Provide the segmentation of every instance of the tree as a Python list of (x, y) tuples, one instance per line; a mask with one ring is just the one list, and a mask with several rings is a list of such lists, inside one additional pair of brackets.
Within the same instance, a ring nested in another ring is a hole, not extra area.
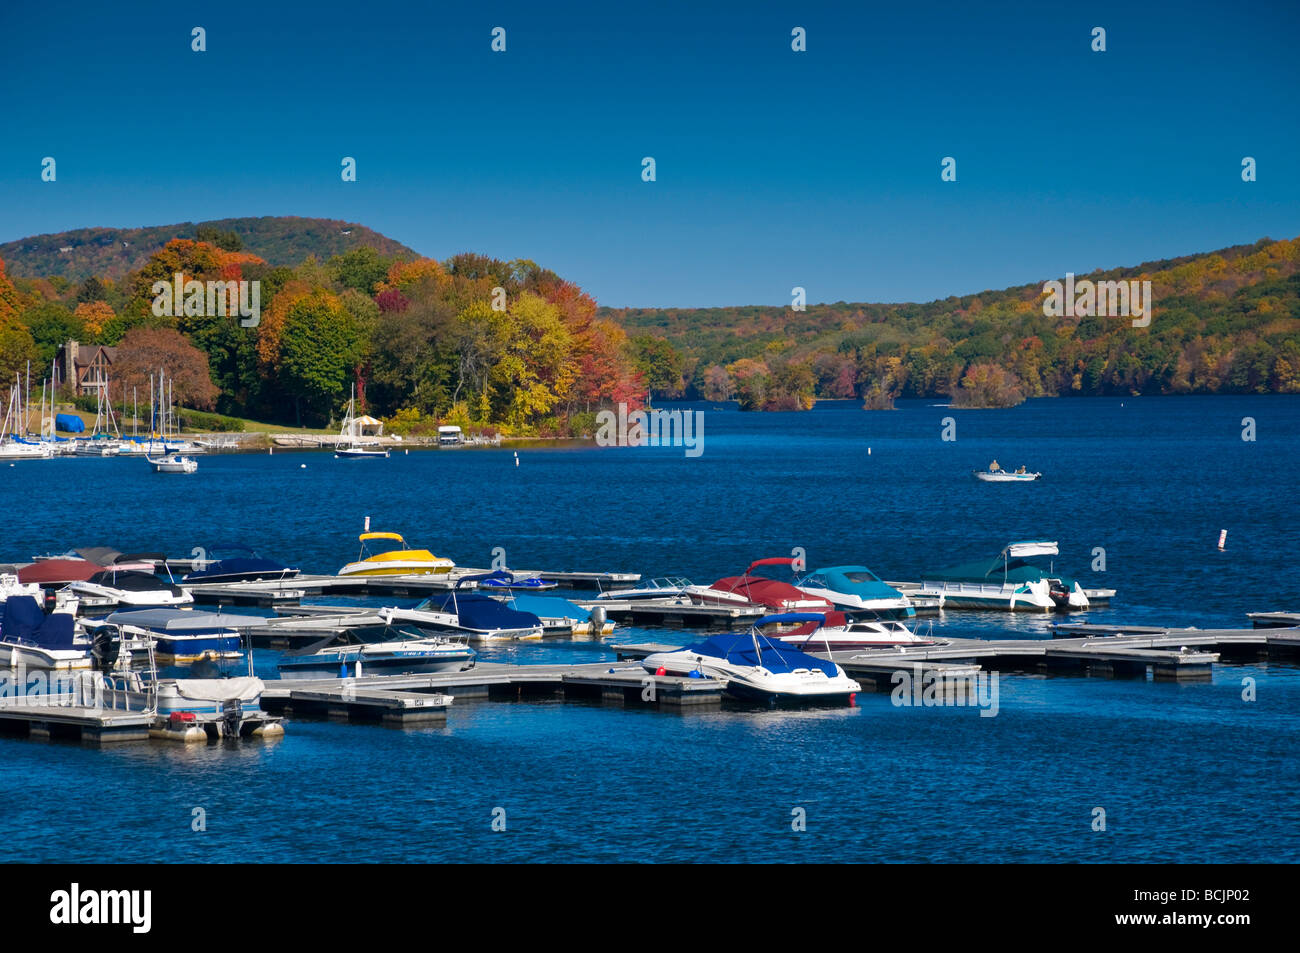
[(280, 346), (280, 382), (294, 399), (299, 412), (318, 422), (328, 419), (348, 389), (348, 380), (359, 362), (361, 343), (355, 321), (335, 295), (322, 291), (317, 291), (294, 302), (289, 308), (284, 322)]
[(211, 380), (207, 355), (187, 341), (181, 333), (173, 329), (137, 327), (127, 332), (120, 343), (113, 363), (111, 388), (116, 393), (149, 394), (151, 378), (161, 369), (171, 382), (172, 392), (178, 404), (206, 411), (214, 406), (218, 391)]
[(680, 396), (683, 391), (682, 373), (683, 357), (666, 339), (650, 335), (640, 335), (630, 339), (631, 358), (633, 366), (638, 370), (651, 390), (670, 397)]
[(103, 300), (94, 300), (78, 304), (74, 313), (77, 321), (81, 326), (81, 332), (87, 342), (98, 342), (117, 316), (111, 307)]
[(42, 367), (48, 368), (62, 345), (69, 340), (82, 340), (83, 329), (80, 317), (68, 311), (66, 307), (56, 302), (43, 302), (23, 312), (22, 322), (30, 332), (36, 348), (36, 359)]
[(1010, 407), (1023, 402), (1025, 398), (1018, 379), (1008, 371), (996, 365), (985, 363), (969, 366), (959, 385), (951, 394), (953, 406), (967, 408), (989, 408)]

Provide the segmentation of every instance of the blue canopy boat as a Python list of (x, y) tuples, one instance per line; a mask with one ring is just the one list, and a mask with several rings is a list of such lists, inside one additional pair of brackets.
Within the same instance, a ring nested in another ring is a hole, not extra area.
[(593, 612), (562, 597), (550, 596), (540, 596), (524, 593), (512, 593), (507, 602), (512, 608), (538, 617), (546, 633), (577, 636), (602, 636), (613, 633), (614, 624), (607, 621), (602, 607), (599, 620), (593, 619)]
[(466, 583), (479, 583), (488, 579), (514, 579), (508, 571), (498, 570), (490, 573), (466, 575), (459, 578), (451, 592), (424, 600), (411, 609), (384, 609), (383, 613), (391, 622), (415, 624), (424, 631), (459, 633), (476, 640), (507, 640), (540, 639), (544, 631), (541, 621), (536, 614), (515, 609), (486, 594), (461, 590)]
[(232, 626), (232, 618), (228, 615), (179, 609), (152, 608), (113, 612), (103, 620), (112, 625), (133, 627), (148, 632), (156, 641), (158, 659), (167, 664), (183, 665), (202, 660), (221, 660), (241, 658), (241, 638), (238, 629)]

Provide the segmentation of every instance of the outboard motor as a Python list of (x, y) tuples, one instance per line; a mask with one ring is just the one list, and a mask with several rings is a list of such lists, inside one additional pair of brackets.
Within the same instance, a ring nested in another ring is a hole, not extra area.
[(226, 700), (223, 704), (223, 712), (222, 719), (224, 736), (228, 738), (238, 738), (240, 734), (240, 728), (243, 720), (242, 703), (238, 698)]
[(92, 638), (91, 655), (97, 668), (103, 673), (107, 673), (112, 670), (118, 659), (120, 651), (120, 634), (113, 626), (105, 625), (96, 629)]
[(58, 596), (56, 591), (52, 589), (46, 589), (43, 593), (43, 607), (46, 615), (50, 615), (56, 609)]
[(599, 637), (603, 631), (604, 626), (607, 618), (607, 612), (604, 606), (596, 605), (590, 611), (590, 619), (592, 626), (592, 635)]

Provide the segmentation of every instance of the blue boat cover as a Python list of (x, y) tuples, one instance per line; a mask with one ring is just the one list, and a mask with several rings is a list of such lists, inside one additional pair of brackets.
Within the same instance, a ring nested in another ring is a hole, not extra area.
[(491, 630), (532, 628), (542, 625), (538, 616), (529, 612), (519, 611), (485, 595), (469, 592), (446, 595), (440, 598), (428, 600), (428, 604), (444, 612), (457, 614), (462, 625), (476, 630)]
[(455, 584), (455, 588), (459, 589), (464, 582), (480, 582), (492, 580), (499, 580), (507, 582), (513, 582), (514, 578), (513, 574), (505, 570), (495, 570), (487, 573), (471, 574), (460, 577)]
[(56, 414), (56, 429), (62, 431), (72, 433), (81, 433), (85, 431), (85, 423), (78, 415), (72, 414)]
[(570, 618), (584, 620), (590, 619), (590, 612), (574, 603), (560, 597), (535, 595), (524, 593), (512, 595), (510, 604), (519, 611), (533, 614), (540, 618)]
[(69, 613), (56, 613), (46, 616), (35, 596), (15, 595), (5, 600), (2, 626), (0, 630), (5, 640), (25, 643), (48, 649), (72, 649), (74, 645), (74, 617)]
[[(734, 664), (754, 666), (760, 665), (774, 673), (787, 673), (799, 668), (823, 671), (828, 677), (836, 677), (837, 667), (833, 662), (822, 660), (780, 642), (775, 642), (762, 635), (747, 632), (718, 635), (686, 647), (691, 652), (725, 660)], [(815, 614), (790, 613), (795, 616)]]

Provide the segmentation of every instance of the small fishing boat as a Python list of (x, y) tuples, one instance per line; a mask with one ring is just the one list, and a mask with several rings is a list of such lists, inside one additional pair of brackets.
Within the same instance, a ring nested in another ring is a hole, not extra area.
[(413, 626), (382, 625), (350, 627), (303, 648), (286, 653), (277, 664), (282, 679), (295, 679), (373, 675), (420, 674), (464, 671), (474, 666), (478, 654), (464, 642), (440, 637), (429, 637)]
[(194, 568), (182, 577), (182, 582), (188, 584), (205, 584), (288, 579), (297, 576), (301, 570), (261, 556), (253, 548), (237, 543), (219, 543), (205, 549), (207, 557), (200, 566), (197, 562)]
[(367, 576), (411, 574), (441, 574), (449, 572), (455, 565), (452, 560), (435, 556), (430, 551), (410, 549), (401, 534), (381, 532), (367, 532), (360, 535), (359, 540), (361, 547), (357, 560), (343, 566), (337, 574), (344, 576), (353, 575)]
[(224, 662), (242, 657), (240, 632), (232, 624), (235, 620), (229, 615), (171, 608), (118, 610), (108, 615), (104, 621), (112, 625), (129, 626), (148, 632), (157, 643), (156, 654), (160, 660), (169, 665), (187, 665), (201, 661)]
[[(849, 702), (862, 687), (834, 662), (817, 658), (781, 641), (762, 634), (759, 627), (773, 617), (765, 617), (747, 632), (716, 635), (678, 650), (650, 654), (641, 664), (652, 673), (712, 678), (726, 682), (726, 693), (736, 697), (758, 701)], [(820, 625), (824, 617), (817, 613), (794, 613), (783, 615), (789, 622), (797, 618)]]
[(183, 473), (188, 474), (195, 473), (198, 468), (198, 463), (189, 457), (177, 453), (173, 453), (163, 457), (152, 457), (146, 456), (146, 460), (150, 465), (155, 473)]
[(1014, 471), (1005, 471), (995, 459), (990, 464), (987, 470), (980, 470), (972, 471), (973, 476), (984, 482), (1025, 482), (1039, 480), (1043, 474), (1037, 472), (1029, 472), (1023, 466)]

